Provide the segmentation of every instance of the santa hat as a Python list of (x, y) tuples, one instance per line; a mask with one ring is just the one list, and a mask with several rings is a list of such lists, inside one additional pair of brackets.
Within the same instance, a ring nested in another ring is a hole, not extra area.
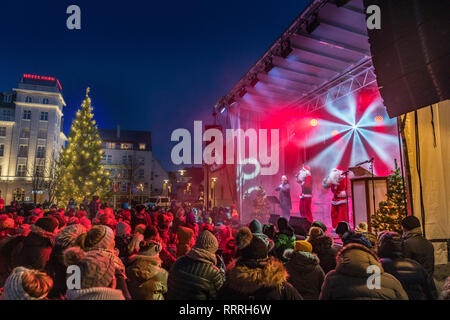
[(337, 166), (334, 168), (340, 171), (344, 171), (342, 167), (341, 166)]
[(311, 172), (311, 170), (309, 166), (308, 165), (304, 165), (303, 168), (309, 172)]

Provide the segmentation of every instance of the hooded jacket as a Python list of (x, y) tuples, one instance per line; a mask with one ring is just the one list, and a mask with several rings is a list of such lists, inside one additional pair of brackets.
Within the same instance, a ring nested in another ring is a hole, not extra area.
[(129, 264), (126, 270), (128, 281), (128, 288), (133, 300), (163, 300), (164, 296), (167, 291), (167, 281), (168, 275), (167, 271), (161, 268), (161, 261), (158, 256), (149, 256), (140, 254), (129, 257)]
[(262, 260), (250, 261), (242, 261), (239, 259), (234, 267), (230, 267), (226, 274), (226, 280), (224, 285), (219, 292), (218, 297), (219, 300), (302, 300), (301, 296), (295, 288), (287, 282), (288, 274), (285, 268), (281, 262), (274, 258), (270, 257)]
[(427, 273), (431, 276), (433, 276), (434, 270), (434, 248), (431, 242), (424, 238), (422, 235), (420, 227), (408, 231), (403, 234), (403, 254), (405, 258), (413, 259), (421, 264)]
[[(371, 250), (364, 246), (359, 244), (349, 244), (340, 251), (337, 256), (337, 265), (335, 270), (329, 272), (326, 276), (322, 288), (320, 296), (320, 300), (408, 300), (408, 297), (401, 284), (395, 277), (388, 273), (384, 272), (383, 268), (377, 257)], [(371, 281), (368, 279), (373, 273), (368, 273), (368, 266), (373, 266), (380, 271), (380, 287), (369, 288), (368, 283), (376, 285), (376, 281)]]
[(330, 237), (325, 235), (314, 239), (309, 242), (312, 244), (313, 249), (313, 253), (316, 253), (318, 257), (320, 262), (319, 262), (325, 274), (326, 274), (330, 271), (335, 269), (336, 265), (336, 259), (337, 251), (333, 246), (333, 239)]
[(285, 265), (286, 269), (289, 274), (289, 281), (305, 300), (318, 300), (325, 275), (324, 272), (320, 266), (317, 256), (308, 252), (286, 250), (285, 257), (290, 260)]

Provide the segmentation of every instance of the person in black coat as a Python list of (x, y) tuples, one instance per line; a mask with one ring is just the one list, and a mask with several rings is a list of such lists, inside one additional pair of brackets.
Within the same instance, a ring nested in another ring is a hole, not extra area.
[(287, 177), (283, 174), (281, 184), (274, 190), (279, 191), (279, 197), (280, 207), (282, 211), (282, 217), (289, 219), (290, 215), (290, 211), (292, 208), (291, 198), (290, 191), (290, 186)]
[(301, 296), (298, 292), (287, 280), (288, 274), (282, 262), (273, 257), (269, 257), (267, 245), (259, 238), (253, 235), (247, 227), (243, 227), (238, 232), (236, 236), (236, 241), (238, 248), (238, 258), (228, 268), (225, 282), (218, 294), (218, 300), (302, 300)]
[(336, 256), (338, 252), (333, 246), (333, 239), (326, 235), (324, 235), (317, 238), (310, 240), (313, 250), (312, 248), (313, 253), (317, 254), (319, 259), (319, 263), (323, 270), (325, 274), (332, 270), (336, 269)]
[(431, 242), (424, 238), (422, 234), (420, 226), (420, 222), (418, 218), (413, 216), (407, 216), (401, 222), (403, 230), (403, 254), (405, 258), (409, 258), (414, 260), (420, 263), (428, 274), (432, 277), (434, 272), (434, 248)]
[(384, 270), (398, 279), (407, 293), (410, 300), (430, 300), (437, 299), (437, 290), (434, 281), (417, 261), (403, 257), (401, 236), (395, 232), (384, 232), (379, 236), (378, 243), (378, 255), (381, 259), (380, 261)]
[(341, 239), (343, 243), (343, 247), (344, 246), (351, 243), (356, 243), (361, 244), (365, 246), (370, 249), (371, 247), (372, 249), (372, 244), (368, 238), (364, 235), (362, 233), (358, 233), (351, 229), (349, 223), (345, 221), (342, 221), (338, 223), (338, 224), (335, 231)]

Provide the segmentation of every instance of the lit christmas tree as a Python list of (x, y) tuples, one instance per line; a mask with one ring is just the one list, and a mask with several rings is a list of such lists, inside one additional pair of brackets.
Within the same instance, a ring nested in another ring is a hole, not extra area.
[(111, 181), (109, 178), (109, 172), (106, 171), (101, 163), (102, 159), (102, 144), (93, 116), (89, 95), (89, 88), (86, 89), (86, 97), (76, 115), (75, 119), (72, 123), (68, 145), (61, 152), (58, 167), (60, 174), (56, 195), (58, 202), (66, 204), (70, 198), (74, 198), (79, 204), (86, 197), (91, 198), (94, 194), (103, 197), (107, 197), (110, 191)]
[(395, 160), (395, 170), (391, 171), (393, 173), (388, 176), (388, 184), (387, 197), (386, 201), (381, 201), (375, 215), (372, 216), (371, 222), (372, 226), (377, 233), (383, 231), (394, 231), (400, 233), (402, 233), (401, 223), (402, 219), (406, 217), (407, 213), (405, 203), (405, 192), (402, 177), (400, 173), (400, 169)]

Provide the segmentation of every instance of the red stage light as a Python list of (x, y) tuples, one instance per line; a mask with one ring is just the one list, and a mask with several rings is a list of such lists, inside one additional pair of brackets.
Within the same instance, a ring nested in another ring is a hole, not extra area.
[(310, 124), (310, 125), (314, 127), (318, 125), (318, 123), (317, 119), (311, 119)]
[(375, 116), (374, 121), (379, 123), (382, 122), (383, 122), (384, 118), (383, 120), (383, 116), (379, 115), (377, 116)]
[(338, 131), (336, 130), (334, 130), (331, 132), (332, 136), (336, 136), (338, 133)]

